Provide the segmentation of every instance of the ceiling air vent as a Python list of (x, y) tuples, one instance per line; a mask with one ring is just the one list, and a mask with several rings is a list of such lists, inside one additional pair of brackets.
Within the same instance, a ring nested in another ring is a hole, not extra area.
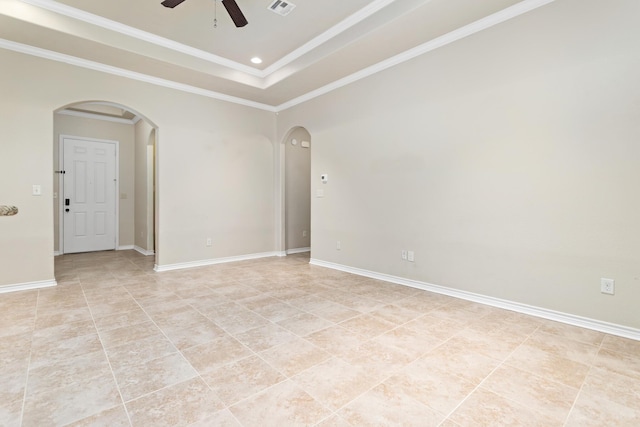
[(272, 11), (280, 15), (285, 16), (289, 14), (296, 6), (294, 4), (280, 0), (275, 0), (267, 7)]

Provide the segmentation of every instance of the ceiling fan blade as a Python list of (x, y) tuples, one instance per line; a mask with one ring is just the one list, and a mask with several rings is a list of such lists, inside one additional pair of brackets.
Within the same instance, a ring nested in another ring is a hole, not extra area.
[(236, 27), (241, 27), (246, 26), (248, 22), (237, 4), (235, 0), (222, 0), (222, 3), (226, 9), (234, 23)]
[(185, 1), (186, 0), (166, 0), (161, 3), (164, 7), (173, 8)]

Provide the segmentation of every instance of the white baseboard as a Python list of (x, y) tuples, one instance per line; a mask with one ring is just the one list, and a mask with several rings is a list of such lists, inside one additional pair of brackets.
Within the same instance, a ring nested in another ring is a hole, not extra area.
[[(135, 250), (145, 255), (154, 255), (154, 251), (147, 251), (143, 249), (133, 245), (126, 245), (122, 246), (119, 246), (115, 249), (119, 251), (124, 250)], [(59, 251), (54, 251), (54, 256), (59, 256), (63, 254)]]
[(276, 251), (275, 254), (275, 256), (281, 257), (285, 257), (287, 254), (287, 252), (285, 251)]
[(285, 254), (294, 254), (299, 253), (310, 252), (311, 248), (310, 247), (306, 247), (302, 248), (287, 249)]
[(133, 249), (143, 255), (148, 256), (155, 255), (155, 252), (144, 249), (136, 245), (134, 245)]
[(315, 259), (311, 259), (310, 264), (333, 269), (371, 278), (411, 287), (491, 306), (580, 327), (640, 341), (640, 329), (625, 326), (547, 309), (511, 301), (455, 289), (418, 281), (357, 268)]
[(225, 263), (241, 261), (269, 257), (277, 256), (277, 252), (266, 252), (262, 253), (244, 255), (221, 258), (173, 264), (163, 265), (154, 265), (154, 271), (159, 272), (198, 267), (211, 265)]
[(57, 282), (54, 278), (53, 280), (40, 281), (0, 286), (0, 293), (17, 292), (17, 291), (32, 290), (37, 289), (57, 286)]

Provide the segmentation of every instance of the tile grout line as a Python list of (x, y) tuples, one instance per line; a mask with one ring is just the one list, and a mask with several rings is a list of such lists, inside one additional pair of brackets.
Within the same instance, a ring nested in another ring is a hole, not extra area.
[(577, 402), (581, 394), (586, 381), (586, 379), (592, 370), (594, 366), (590, 365), (584, 380), (583, 380), (581, 385), (576, 396), (573, 401), (570, 409), (565, 417), (564, 421), (562, 425), (566, 426), (569, 420)]
[[(535, 330), (528, 334), (526, 339), (524, 340), (513, 350), (488, 374), (481, 380), (475, 388), (451, 410), (444, 418), (439, 425), (440, 425), (446, 421), (478, 390), (479, 390), (484, 382), (495, 372), (504, 365), (507, 360), (541, 327), (539, 325)], [(506, 399), (519, 405), (521, 405), (520, 403), (504, 396), (498, 394), (498, 396), (500, 396)], [(491, 392), (493, 391), (487, 390), (492, 393), (496, 394), (498, 393)], [(455, 372), (454, 375), (459, 376)]]
[(80, 278), (79, 280), (82, 293), (90, 313), (92, 321), (102, 348), (103, 353), (109, 366), (110, 371), (112, 375), (113, 380), (121, 400), (126, 415), (129, 422), (130, 426), (133, 426), (129, 412), (125, 404), (120, 387), (114, 373), (113, 368), (109, 359), (100, 331), (97, 326), (93, 312), (93, 311), (86, 296), (84, 287)]
[[(237, 421), (241, 424), (231, 409), (234, 406), (246, 401), (275, 387), (288, 381), (290, 381), (299, 389), (308, 394), (308, 393), (298, 386), (298, 384), (288, 375), (264, 359), (260, 353), (255, 351), (236, 338), (235, 334), (232, 334), (221, 325), (202, 312), (196, 307), (187, 302), (188, 305), (219, 327), (241, 345), (249, 350), (257, 358), (284, 377), (284, 380), (280, 381), (241, 399), (231, 405), (224, 404), (226, 408)], [(303, 340), (322, 351), (326, 351), (284, 327), (269, 319), (259, 313), (244, 305), (237, 302), (239, 300), (231, 300), (229, 301), (248, 311), (264, 319), (271, 324), (277, 327), (289, 332), (295, 336), (295, 337)], [(321, 317), (307, 311), (294, 306), (266, 292), (249, 285), (243, 285), (239, 280), (235, 280), (241, 285), (250, 287), (255, 290), (261, 292), (262, 296), (270, 297), (297, 309), (304, 313), (313, 315), (313, 316), (321, 318)], [(253, 356), (247, 356), (240, 359), (221, 365), (223, 367), (247, 359)], [(328, 408), (311, 395), (310, 395), (318, 404), (329, 411), (332, 415), (336, 413), (329, 408)], [(264, 350), (265, 351), (287, 343), (282, 343)], [(306, 371), (318, 365), (316, 364), (298, 373)], [(251, 330), (261, 328), (259, 327), (248, 329), (245, 333)], [(214, 288), (204, 285), (206, 287), (216, 292)], [(332, 321), (333, 325), (329, 327), (337, 326), (338, 324)], [(336, 357), (336, 356), (327, 352), (332, 357)], [(202, 380), (211, 388), (206, 381)], [(320, 330), (327, 329), (328, 328), (324, 328)]]
[[(433, 348), (426, 352), (424, 354), (407, 366), (411, 365), (417, 362), (421, 358), (425, 355), (436, 350), (437, 349), (443, 346), (450, 341), (465, 329), (461, 329), (461, 330), (452, 335), (448, 338)], [(452, 412), (465, 401), (467, 397), (475, 391), (475, 387), (465, 399), (464, 399), (455, 407), (453, 411), (446, 415), (440, 412), (428, 405), (424, 405), (426, 406), (438, 414), (445, 416), (438, 424), (438, 426), (448, 419)], [(456, 377), (461, 378), (455, 373), (453, 373)], [(466, 329), (466, 323), (465, 325), (460, 325)], [(411, 399), (416, 400), (415, 398), (411, 397)], [(444, 319), (440, 319), (440, 321), (444, 321)]]
[[(333, 414), (325, 418), (316, 424), (317, 425), (335, 415), (342, 420), (345, 419), (338, 414), (338, 412), (345, 408), (350, 404), (362, 396), (368, 393), (385, 382), (399, 371), (395, 371), (387, 376), (382, 377), (380, 381), (376, 382), (370, 387), (357, 395), (353, 398), (334, 411), (328, 408)], [(414, 319), (403, 323), (387, 331), (367, 339), (360, 344), (363, 344), (373, 341), (376, 338), (401, 327), (414, 320)], [(414, 360), (401, 369), (403, 369), (415, 363), (418, 359), (449, 341), (453, 336), (440, 343), (435, 347), (423, 353)], [(351, 363), (332, 353), (331, 356), (351, 365)], [(427, 407), (437, 413), (441, 414), (432, 408), (412, 398), (411, 399), (419, 404)], [(427, 315), (427, 312), (417, 317), (416, 319)], [(301, 373), (313, 368), (311, 367), (299, 372)], [(394, 348), (399, 349), (398, 347), (394, 346)], [(360, 313), (363, 314), (370, 314), (369, 313)], [(345, 422), (349, 422), (345, 420)]]
[[(330, 408), (328, 408), (314, 397), (310, 395), (315, 401), (330, 412), (332, 414), (324, 418), (314, 425), (318, 425), (333, 416), (337, 416), (341, 419), (343, 419), (337, 412), (341, 410), (354, 401), (372, 390), (382, 384), (394, 374), (392, 374), (384, 378), (350, 400), (335, 411)], [(339, 305), (348, 309), (358, 312), (358, 314), (352, 317), (345, 319), (338, 323), (329, 320), (333, 325), (319, 330), (311, 333), (317, 332), (333, 327), (339, 327), (344, 328), (341, 324), (351, 319), (364, 315), (369, 315), (379, 319), (381, 317), (371, 314), (374, 310), (363, 312), (353, 308), (351, 308), (337, 302), (320, 297), (321, 298), (334, 304)], [(230, 406), (234, 406), (256, 395), (263, 393), (279, 384), (280, 384), (288, 380), (293, 382), (295, 386), (299, 388), (303, 391), (308, 394), (307, 392), (300, 388), (293, 378), (285, 374), (265, 360), (258, 354), (254, 352), (259, 358), (274, 369), (282, 374), (286, 379), (286, 380), (270, 386), (262, 390), (244, 398)], [(429, 313), (422, 313), (416, 318), (397, 325), (387, 331), (383, 332), (372, 337), (365, 339), (361, 344), (369, 342), (376, 338), (389, 332), (397, 329), (416, 319), (426, 316)], [(331, 357), (329, 358), (335, 358), (349, 364), (339, 356), (335, 354), (327, 352)], [(305, 313), (324, 319), (322, 316), (315, 315), (314, 313), (295, 307)], [(298, 375), (309, 370), (313, 368), (318, 365), (313, 365), (295, 374)], [(267, 295), (281, 302), (291, 305), (289, 303), (271, 295)], [(259, 313), (255, 312), (249, 308), (244, 306), (241, 304), (235, 303), (249, 310), (262, 317)], [(265, 318), (268, 321), (272, 323), (277, 326), (282, 327), (276, 323), (270, 320)], [(448, 341), (451, 337), (437, 345), (439, 346), (443, 344)], [(417, 358), (407, 365), (407, 366), (419, 359), (422, 356), (418, 356)], [(297, 337), (309, 342), (309, 341), (302, 337), (294, 333)], [(410, 298), (410, 296), (398, 300), (401, 301)], [(319, 347), (318, 346), (319, 350), (327, 351)], [(419, 313), (412, 310), (408, 310), (415, 313)], [(397, 349), (400, 350), (397, 346), (392, 346)], [(383, 308), (382, 304), (381, 306), (376, 308)], [(444, 319), (439, 319), (437, 320), (441, 321)], [(316, 347), (314, 343), (310, 343)], [(444, 305), (438, 305), (439, 307)], [(346, 293), (346, 291), (342, 291)], [(287, 328), (283, 328), (287, 330)], [(345, 330), (349, 330), (345, 328)]]
[(600, 351), (603, 347), (604, 340), (607, 334), (605, 334), (599, 344), (598, 349), (591, 361), (589, 368), (574, 400), (570, 409), (567, 414), (563, 423), (563, 427), (565, 427), (569, 421), (572, 413), (579, 398), (582, 393), (586, 380), (589, 376), (594, 367), (593, 365)]
[[(252, 355), (260, 359), (261, 361), (284, 377), (285, 379), (264, 389), (254, 393), (228, 406), (224, 401), (223, 403), (232, 415), (236, 418), (230, 408), (246, 400), (287, 381), (291, 378), (272, 365), (267, 361), (257, 352), (247, 346), (240, 341), (232, 334), (220, 325), (203, 313), (196, 307), (187, 302), (188, 305), (213, 323), (240, 344), (252, 353)], [(261, 317), (267, 321), (277, 326), (280, 326), (258, 314), (234, 301), (230, 301), (244, 308)], [(226, 363), (220, 366), (220, 368), (246, 359), (252, 356), (250, 355), (234, 361)], [(209, 385), (205, 380), (201, 378), (206, 385), (211, 389)], [(252, 328), (248, 330), (256, 329), (257, 328)], [(200, 374), (196, 369), (196, 373)], [(209, 286), (205, 285), (203, 286), (207, 287)]]
[[(180, 300), (213, 323), (250, 352), (253, 354), (221, 365), (220, 368), (230, 365), (249, 358), (250, 357), (255, 356), (272, 369), (282, 375), (285, 379), (274, 384), (264, 389), (254, 393), (230, 405), (228, 405), (220, 399), (216, 392), (204, 379), (198, 370), (194, 368), (184, 355), (181, 350), (176, 348), (181, 355), (185, 360), (194, 370), (198, 375), (198, 376), (209, 389), (214, 392), (234, 419), (240, 424), (242, 425), (231, 409), (231, 407), (273, 388), (278, 385), (291, 380), (291, 378), (264, 359), (260, 354), (247, 346), (236, 338), (235, 335), (230, 332), (201, 311), (195, 306), (191, 304), (188, 300), (193, 298), (183, 298), (176, 294), (172, 291), (176, 296)], [(273, 325), (281, 328), (283, 327), (267, 318), (245, 306), (237, 302), (238, 300), (231, 299), (222, 294), (220, 294), (214, 289), (205, 284), (203, 286), (215, 293), (228, 300), (220, 304), (232, 303), (262, 318)], [(172, 344), (173, 343), (160, 327), (155, 322), (152, 318), (133, 296), (129, 293), (144, 312)], [(261, 290), (248, 285), (243, 285), (240, 280), (229, 281), (240, 285), (247, 286), (268, 296), (277, 299)], [(246, 331), (259, 328), (259, 327), (249, 329)], [(164, 389), (170, 386), (166, 386), (162, 388)], [(197, 345), (190, 347), (190, 348), (198, 346)], [(298, 338), (304, 339), (303, 338), (298, 336)]]
[[(164, 330), (159, 326), (153, 318), (130, 292), (126, 287), (124, 287), (125, 291), (133, 298), (136, 303), (154, 325), (177, 351), (185, 362), (190, 366), (197, 375), (189, 379), (165, 386), (159, 389), (142, 395), (128, 401), (129, 402), (137, 400), (173, 386), (183, 383), (197, 377), (204, 383), (211, 392), (215, 393), (216, 397), (223, 405), (225, 409), (216, 411), (218, 413), (229, 409), (229, 407), (218, 395), (204, 379), (201, 374), (189, 361), (183, 353), (166, 334)], [(171, 291), (179, 300), (185, 302), (183, 298), (176, 294), (175, 292)], [(194, 307), (187, 303), (187, 305), (191, 307), (208, 319), (208, 317), (201, 313)], [(188, 424), (191, 425), (205, 420), (198, 420), (193, 423)], [(157, 286), (162, 286), (160, 283), (156, 282)], [(231, 411), (229, 411), (234, 418), (235, 420), (235, 417)], [(151, 360), (159, 359), (158, 358), (150, 359)], [(125, 405), (124, 404), (126, 410), (126, 403)]]
[(25, 413), (24, 412), (26, 404), (27, 395), (28, 389), (29, 376), (31, 368), (31, 361), (33, 353), (33, 344), (37, 319), (38, 311), (38, 305), (40, 298), (40, 294), (41, 290), (38, 290), (36, 294), (36, 302), (34, 310), (33, 327), (31, 331), (31, 337), (29, 351), (29, 355), (27, 365), (27, 370), (26, 374), (24, 390), (23, 394), (22, 405), (19, 422), (19, 425), (22, 426), (24, 422)]

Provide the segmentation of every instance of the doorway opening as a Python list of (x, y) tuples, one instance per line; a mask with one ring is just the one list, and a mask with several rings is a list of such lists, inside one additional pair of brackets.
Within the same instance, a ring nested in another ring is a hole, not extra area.
[(311, 145), (311, 134), (303, 127), (295, 127), (289, 131), (284, 140), (284, 202), (283, 235), (284, 249), (286, 254), (309, 252), (311, 245)]
[(54, 197), (53, 201), (54, 225), (54, 256), (69, 253), (133, 249), (145, 255), (156, 255), (156, 167), (157, 129), (154, 124), (131, 108), (115, 103), (99, 101), (87, 101), (68, 105), (54, 111)]

